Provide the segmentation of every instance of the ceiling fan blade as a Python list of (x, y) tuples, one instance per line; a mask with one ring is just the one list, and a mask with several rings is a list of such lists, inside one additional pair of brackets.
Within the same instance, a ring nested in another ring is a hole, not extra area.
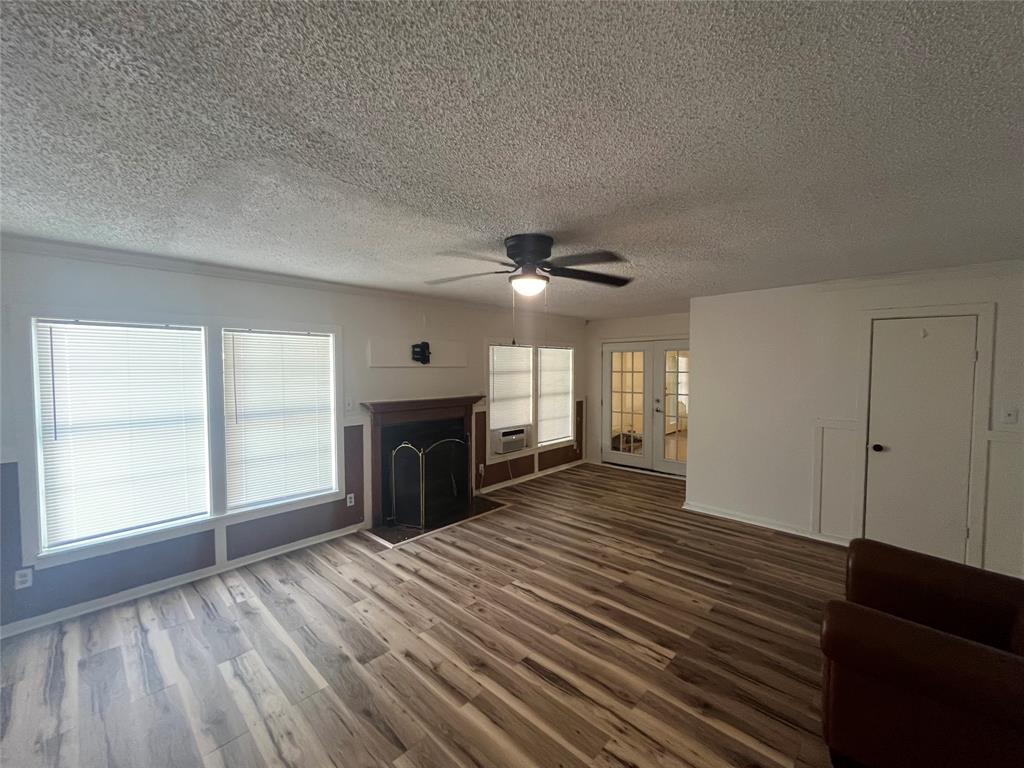
[(549, 266), (570, 267), (598, 264), (622, 262), (626, 260), (623, 257), (616, 253), (604, 250), (594, 251), (553, 257), (545, 261)]
[(548, 274), (558, 277), (562, 277), (617, 287), (622, 287), (632, 282), (632, 278), (606, 274), (585, 270), (581, 270), (563, 267), (556, 266), (544, 269)]
[(457, 258), (476, 261), (503, 266), (511, 266), (507, 259), (503, 259), (462, 250), (448, 250), (437, 253), (438, 256), (452, 257)]
[(476, 277), (494, 274), (509, 274), (516, 270), (508, 270), (490, 271), (436, 279), (425, 281), (425, 285), (439, 285)]

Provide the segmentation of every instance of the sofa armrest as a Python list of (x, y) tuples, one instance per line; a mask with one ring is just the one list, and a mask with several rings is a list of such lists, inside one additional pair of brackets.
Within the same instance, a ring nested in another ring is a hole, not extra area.
[(847, 562), (847, 600), (964, 638), (1002, 649), (1010, 648), (1014, 625), (1024, 606), (1024, 580), (1018, 579), (865, 539), (857, 539), (850, 544)]
[(822, 651), (831, 663), (855, 668), (864, 675), (876, 678), (890, 686), (903, 687), (956, 708), (993, 715), (1024, 728), (1024, 658), (846, 601), (830, 601), (826, 607), (821, 636)]

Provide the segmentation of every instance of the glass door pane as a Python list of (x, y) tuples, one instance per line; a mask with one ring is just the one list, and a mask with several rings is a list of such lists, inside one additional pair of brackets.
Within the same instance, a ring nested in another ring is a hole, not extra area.
[(650, 433), (653, 449), (653, 468), (659, 471), (685, 476), (688, 455), (689, 381), (690, 370), (687, 343), (679, 339), (654, 343), (652, 357), (654, 372), (653, 380), (654, 392), (654, 423)]
[(688, 416), (689, 404), (689, 379), (688, 350), (666, 350), (664, 354), (665, 367), (663, 400), (664, 404), (662, 417), (664, 438), (662, 456), (663, 460), (686, 463), (687, 457)]
[(611, 356), (611, 438), (610, 447), (613, 452), (634, 455), (643, 455), (644, 451), (644, 355), (643, 351), (612, 351)]
[(652, 406), (655, 393), (651, 373), (660, 367), (652, 362), (652, 345), (647, 342), (610, 342), (603, 345), (602, 401), (603, 413), (602, 457), (606, 461), (638, 467), (650, 468), (658, 453), (658, 447), (650, 442), (650, 435), (656, 432), (652, 418)]

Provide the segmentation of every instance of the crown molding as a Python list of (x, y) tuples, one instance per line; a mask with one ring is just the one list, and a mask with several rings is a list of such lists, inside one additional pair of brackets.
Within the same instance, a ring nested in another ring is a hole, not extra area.
[[(209, 262), (37, 237), (3, 230), (0, 234), (0, 254), (91, 262), (230, 280), (237, 280), (289, 287), (421, 304), (425, 303), (436, 306), (510, 311), (511, 304), (493, 304), (437, 297), (409, 292), (389, 290), (325, 280), (216, 264)], [(517, 314), (539, 317), (551, 317), (582, 322), (585, 318), (549, 312), (539, 312), (517, 308)]]

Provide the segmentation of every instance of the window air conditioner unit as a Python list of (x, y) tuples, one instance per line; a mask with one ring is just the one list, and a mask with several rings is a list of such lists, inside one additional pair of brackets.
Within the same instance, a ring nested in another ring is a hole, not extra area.
[(491, 449), (493, 454), (497, 455), (510, 453), (531, 447), (532, 425), (521, 426), (503, 429), (494, 429), (490, 430), (491, 440)]

